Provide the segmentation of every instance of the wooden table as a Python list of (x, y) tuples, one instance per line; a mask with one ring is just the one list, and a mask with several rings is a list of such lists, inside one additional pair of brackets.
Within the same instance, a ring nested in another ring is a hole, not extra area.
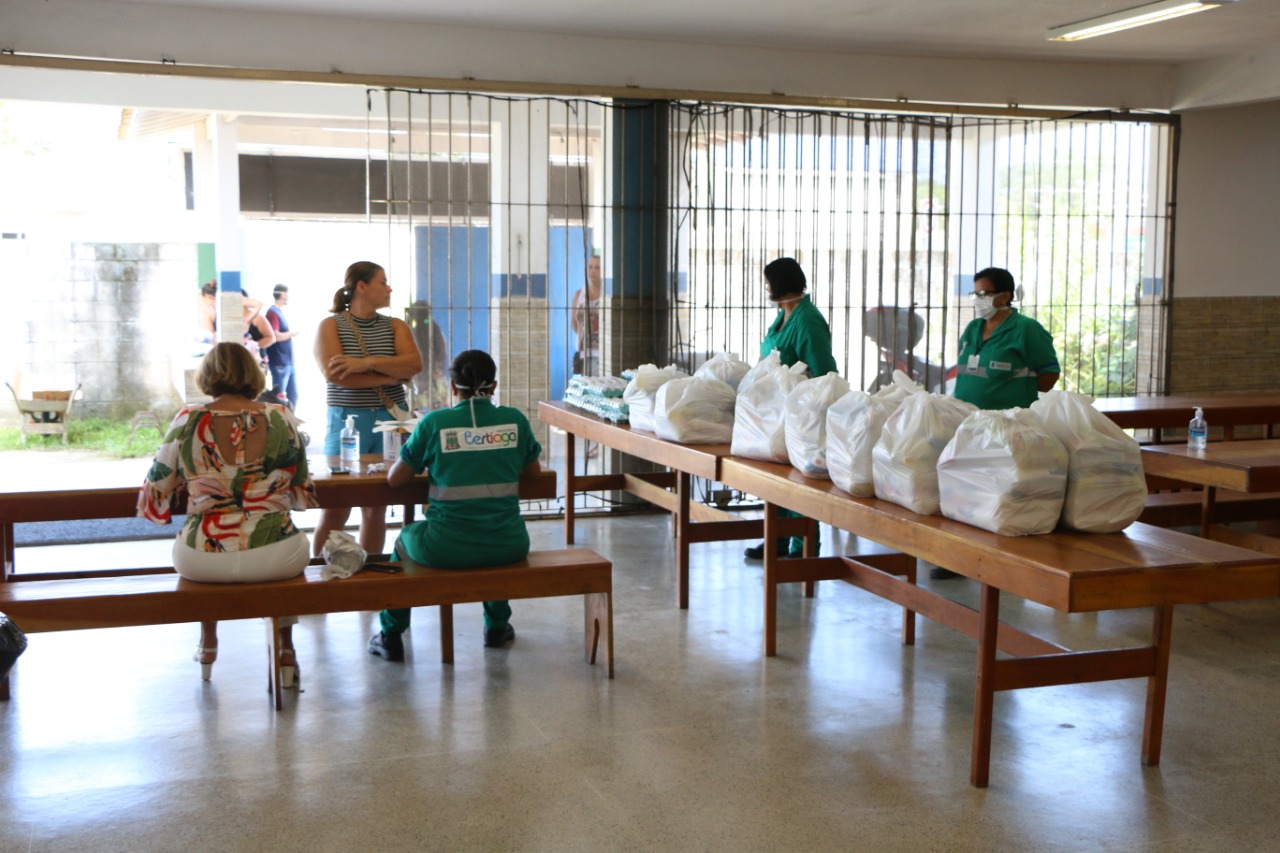
[[(539, 403), (538, 418), (542, 423), (564, 430), (571, 437), (566, 443), (565, 544), (575, 543), (575, 495), (585, 492), (609, 490), (625, 491), (672, 513), (676, 547), (678, 605), (683, 610), (689, 606), (689, 547), (692, 543), (760, 538), (764, 533), (763, 520), (744, 518), (691, 500), (691, 476), (719, 482), (721, 461), (730, 455), (729, 444), (703, 445), (678, 444), (658, 437), (655, 433), (632, 429), (629, 425), (610, 422), (560, 401)], [(667, 467), (670, 471), (650, 474), (577, 475), (574, 435), (614, 450)], [(815, 547), (814, 525), (806, 519), (787, 519), (782, 522), (780, 535), (806, 536), (806, 548)]]
[(1154, 441), (1160, 444), (1160, 432), (1164, 429), (1185, 429), (1192, 418), (1196, 407), (1202, 408), (1210, 428), (1222, 427), (1227, 440), (1233, 439), (1236, 426), (1264, 425), (1266, 438), (1273, 438), (1273, 425), (1280, 422), (1280, 394), (1245, 394), (1241, 395), (1200, 395), (1100, 398), (1094, 401), (1095, 407), (1123, 429), (1150, 429), (1154, 431)]
[[(77, 577), (156, 573), (173, 571), (170, 567), (136, 568), (90, 572), (77, 571), (15, 574), (14, 523), (120, 518), (134, 518), (138, 494), (146, 469), (144, 460), (137, 482), (50, 489), (43, 481), (7, 482), (0, 494), (0, 551), (4, 561), (0, 582), (12, 580), (46, 580)], [(415, 505), (427, 503), (429, 487), (427, 477), (417, 477), (404, 486), (393, 488), (388, 485), (385, 473), (367, 473), (369, 465), (383, 461), (379, 454), (362, 455), (360, 473), (337, 475), (330, 473), (330, 467), (339, 465), (338, 457), (315, 456), (308, 459), (320, 506), (326, 508), (404, 505), (406, 523), (413, 520)], [(555, 471), (544, 471), (539, 477), (521, 481), (520, 494), (523, 499), (553, 499), (557, 492)], [(175, 533), (177, 528), (156, 526), (157, 534)]]
[[(1154, 766), (1159, 760), (1174, 605), (1280, 596), (1280, 558), (1136, 522), (1118, 534), (1055, 533), (1039, 536), (1005, 537), (939, 516), (923, 516), (882, 500), (853, 498), (827, 481), (807, 479), (791, 466), (729, 458), (721, 463), (722, 482), (766, 500), (765, 538), (772, 537), (777, 507), (784, 507), (960, 573), (981, 583), (980, 605), (977, 611), (914, 584), (914, 577), (889, 573), (859, 560), (835, 557), (780, 561), (766, 548), (766, 647), (771, 652), (774, 601), (768, 596), (780, 572), (836, 577), (835, 565), (842, 579), (978, 640), (977, 671), (970, 779), (981, 788), (988, 783), (994, 696), (996, 691), (1139, 677), (1148, 679), (1142, 760)], [(1152, 643), (1145, 647), (1076, 652), (998, 621), (999, 596), (1002, 590), (1068, 613), (1144, 607), (1154, 608)], [(997, 650), (1012, 656), (997, 660)]]
[(1236, 542), (1250, 542), (1250, 548), (1274, 541), (1267, 537), (1235, 536), (1244, 531), (1223, 532), (1229, 529), (1214, 524), (1214, 510), (1218, 489), (1247, 493), (1280, 492), (1280, 440), (1268, 439), (1243, 442), (1212, 442), (1202, 451), (1192, 451), (1184, 444), (1143, 446), (1143, 465), (1147, 474), (1202, 485), (1201, 535)]

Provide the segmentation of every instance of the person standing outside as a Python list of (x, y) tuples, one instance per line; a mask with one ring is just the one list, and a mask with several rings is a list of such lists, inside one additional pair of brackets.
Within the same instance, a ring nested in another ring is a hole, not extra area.
[[(449, 368), (451, 390), (460, 403), (425, 414), (386, 477), (392, 487), (403, 486), (424, 471), (430, 483), (426, 520), (407, 525), (396, 542), (394, 557), (441, 568), (466, 569), (517, 562), (527, 556), (531, 542), (519, 507), (519, 479), (539, 474), (541, 448), (524, 414), (517, 409), (496, 404), (491, 398), (497, 387), (496, 364), (482, 349), (462, 351)], [(410, 625), (410, 609), (383, 610), (380, 616), (381, 630), (370, 638), (368, 650), (390, 662), (404, 660), (403, 633)], [(507, 601), (484, 602), (484, 646), (498, 648), (514, 640), (516, 634), (510, 623), (511, 609)]]
[[(1039, 393), (1051, 390), (1059, 379), (1061, 371), (1051, 335), (1035, 320), (1025, 316), (1012, 307), (1018, 288), (1011, 273), (1004, 268), (985, 268), (975, 274), (971, 296), (976, 316), (962, 332), (959, 342), (958, 372), (954, 396), (985, 410), (1026, 408), (1038, 399)], [(934, 565), (929, 572), (931, 579), (942, 580), (957, 577), (957, 573)]]
[(582, 375), (597, 375), (600, 367), (600, 335), (602, 300), (602, 259), (597, 253), (587, 260), (586, 271), (587, 286), (575, 291), (572, 300), (571, 326), (577, 337), (577, 350), (574, 357), (573, 372)]
[[(838, 370), (832, 350), (832, 339), (829, 325), (807, 294), (807, 278), (795, 258), (783, 257), (770, 262), (764, 269), (769, 301), (780, 309), (759, 348), (762, 359), (776, 348), (782, 362), (786, 367), (802, 361), (807, 366), (811, 377), (820, 377)], [(803, 537), (791, 537), (789, 549), (785, 540), (779, 539), (776, 546), (779, 555), (801, 556), (803, 552)], [(745, 556), (750, 559), (762, 559), (764, 554), (764, 543), (745, 549)], [(792, 517), (797, 515), (786, 510), (782, 512)]]
[[(340, 435), (348, 416), (354, 416), (361, 453), (382, 453), (383, 433), (372, 431), (376, 421), (393, 419), (389, 406), (406, 407), (406, 393), (404, 383), (421, 370), (421, 358), (407, 323), (377, 312), (390, 306), (392, 289), (382, 266), (363, 260), (348, 266), (343, 286), (334, 294), (330, 317), (320, 322), (313, 354), (326, 379), (328, 410), (325, 455), (338, 456), (340, 448)], [(369, 554), (382, 554), (386, 529), (386, 506), (363, 507), (358, 543)], [(349, 517), (351, 508), (325, 508), (315, 531), (312, 551), (319, 557), (331, 531), (343, 528)]]
[(268, 363), (272, 381), (272, 388), (276, 395), (284, 394), (292, 411), (296, 411), (298, 399), (293, 357), (293, 338), (297, 335), (291, 329), (283, 311), (289, 300), (288, 287), (283, 283), (275, 285), (273, 292), (274, 304), (267, 309), (266, 318), (276, 335), (276, 343), (267, 350)]

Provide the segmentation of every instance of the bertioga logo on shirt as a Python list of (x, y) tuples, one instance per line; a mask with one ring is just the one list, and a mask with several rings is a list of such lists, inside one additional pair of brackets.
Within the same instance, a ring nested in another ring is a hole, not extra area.
[(518, 428), (516, 424), (507, 424), (482, 427), (471, 427), (449, 428), (441, 430), (441, 449), (443, 453), (504, 449), (518, 444)]

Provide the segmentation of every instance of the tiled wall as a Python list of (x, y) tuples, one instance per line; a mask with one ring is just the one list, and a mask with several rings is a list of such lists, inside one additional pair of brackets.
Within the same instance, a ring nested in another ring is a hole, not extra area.
[(1171, 345), (1169, 394), (1178, 394), (1280, 391), (1280, 297), (1213, 297), (1172, 299), (1170, 327)]

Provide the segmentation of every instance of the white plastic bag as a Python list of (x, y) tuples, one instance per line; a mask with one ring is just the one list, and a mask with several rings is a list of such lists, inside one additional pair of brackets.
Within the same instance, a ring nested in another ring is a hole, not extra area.
[(693, 377), (715, 379), (729, 384), (736, 392), (742, 380), (752, 368), (735, 353), (716, 353), (699, 367), (694, 373)]
[(873, 479), (876, 496), (924, 515), (937, 515), (940, 511), (936, 461), (966, 416), (977, 410), (976, 406), (952, 397), (923, 393), (910, 394), (887, 419), (879, 439), (873, 450)]
[(880, 436), (884, 423), (909, 394), (924, 391), (920, 386), (915, 384), (902, 371), (895, 371), (893, 383), (884, 386), (873, 394), (860, 390), (852, 390), (828, 409), (826, 424), (826, 459), (830, 478), (838, 487), (857, 497), (873, 497), (875, 493), (872, 471), (872, 451)]
[(718, 379), (692, 377), (673, 379), (662, 385), (656, 393), (653, 414), (656, 433), (662, 438), (684, 444), (728, 444), (732, 436), (736, 395), (732, 387)]
[(322, 549), (322, 556), (326, 563), (321, 570), (322, 579), (349, 578), (362, 568), (368, 555), (352, 536), (342, 531), (331, 531)]
[(1017, 408), (1006, 410), (973, 412), (963, 421), (940, 457), (937, 467), (941, 513), (947, 517), (1007, 536), (1048, 533), (1057, 527), (1066, 491), (1068, 454), (1061, 442), (1046, 430), (1040, 418), (1030, 409)]
[(630, 426), (635, 430), (654, 431), (653, 408), (654, 397), (661, 386), (672, 379), (689, 376), (673, 364), (661, 369), (653, 364), (645, 364), (638, 367), (633, 378), (629, 382), (623, 394), (623, 401), (628, 407)]
[(1039, 415), (1046, 428), (1065, 445), (1069, 456), (1068, 479), (1062, 517), (1064, 526), (1084, 532), (1107, 533), (1122, 530), (1138, 518), (1145, 506), (1147, 491), (1139, 444), (1112, 421), (1093, 407), (1091, 397), (1066, 391), (1051, 391), (1043, 394), (1030, 408)]
[(787, 395), (806, 377), (807, 365), (800, 361), (788, 367), (782, 364), (779, 352), (774, 349), (744, 377), (739, 385), (731, 447), (732, 455), (768, 461), (788, 462), (785, 435), (785, 406)]
[(834, 371), (823, 376), (802, 381), (788, 394), (785, 406), (785, 441), (788, 457), (792, 465), (807, 477), (827, 479), (826, 438), (827, 411), (837, 401), (850, 391), (849, 384)]

